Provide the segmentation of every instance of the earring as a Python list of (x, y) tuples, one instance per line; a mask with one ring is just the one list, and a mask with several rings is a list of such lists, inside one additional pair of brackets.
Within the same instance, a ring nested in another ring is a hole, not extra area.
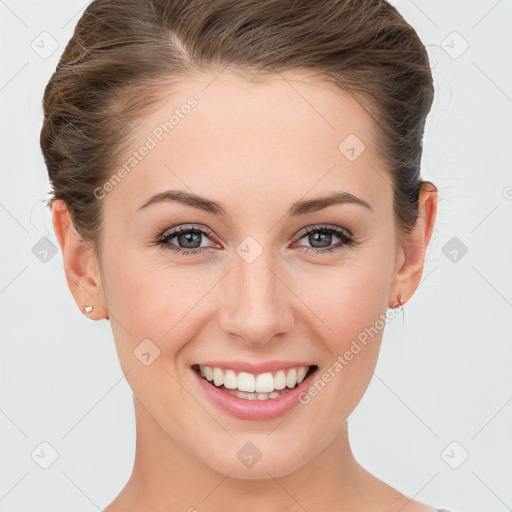
[(402, 302), (401, 295), (399, 294), (397, 295), (397, 299), (399, 306), (397, 307), (401, 307), (401, 306), (406, 303), (403, 300)]
[(93, 305), (87, 305), (84, 307), (84, 311), (87, 313), (91, 313), (93, 309)]

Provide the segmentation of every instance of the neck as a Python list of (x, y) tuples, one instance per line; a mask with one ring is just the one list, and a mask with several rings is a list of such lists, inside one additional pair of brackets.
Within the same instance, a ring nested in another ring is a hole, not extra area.
[(172, 510), (216, 512), (238, 509), (248, 512), (259, 511), (274, 512), (286, 510), (333, 510), (333, 502), (340, 511), (346, 508), (357, 509), (361, 504), (361, 496), (365, 494), (371, 477), (355, 460), (349, 444), (347, 422), (343, 423), (327, 447), (315, 457), (289, 474), (276, 478), (268, 471), (268, 478), (256, 479), (234, 478), (216, 471), (192, 457), (182, 449), (179, 443), (160, 427), (142, 403), (134, 396), (137, 432), (136, 453), (132, 475), (119, 495), (104, 512), (140, 510), (151, 510), (155, 512), (168, 512)]

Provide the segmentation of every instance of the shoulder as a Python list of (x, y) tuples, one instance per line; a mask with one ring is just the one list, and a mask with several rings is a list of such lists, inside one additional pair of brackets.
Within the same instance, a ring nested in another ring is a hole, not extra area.
[[(399, 510), (402, 512), (450, 512), (448, 511), (441, 511), (435, 508), (416, 501), (412, 501), (409, 497), (406, 502), (403, 502), (397, 510)], [(395, 508), (392, 509), (392, 511), (395, 512)]]
[[(366, 496), (373, 497), (366, 507), (366, 511), (393, 512), (442, 512), (436, 508), (414, 500), (378, 478), (361, 467), (365, 474), (366, 486), (365, 484)], [(451, 512), (449, 511), (441, 511), (444, 512)]]
[(412, 500), (411, 498), (401, 493), (396, 493), (398, 494), (389, 504), (386, 508), (386, 512), (449, 512), (451, 511), (442, 510), (432, 507), (420, 502)]

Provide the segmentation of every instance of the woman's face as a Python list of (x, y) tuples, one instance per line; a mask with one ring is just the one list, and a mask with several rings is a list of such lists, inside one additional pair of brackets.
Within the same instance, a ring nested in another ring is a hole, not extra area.
[[(296, 74), (283, 74), (256, 86), (226, 72), (220, 75), (198, 75), (174, 89), (151, 116), (137, 124), (133, 146), (116, 186), (106, 186), (102, 204), (104, 220), (101, 242), (101, 280), (121, 365), (134, 394), (139, 429), (159, 433), (205, 466), (234, 477), (253, 478), (284, 475), (313, 459), (324, 450), (365, 392), (378, 356), (384, 315), (393, 302), (393, 280), (402, 258), (395, 234), (391, 183), (372, 142), (373, 121), (356, 101), (328, 84), (302, 79)], [(292, 408), (277, 405), (281, 398), (251, 399), (235, 397), (205, 382), (194, 368), (209, 363), (237, 371), (261, 364), (254, 374), (305, 365), (319, 368), (302, 383), (300, 398)], [(347, 200), (326, 205), (297, 207), (301, 203), (335, 194)], [(171, 192), (182, 192), (187, 204), (175, 199), (149, 200)], [(253, 466), (247, 457), (259, 453), (262, 458)], [(318, 380), (317, 393), (306, 391)], [(184, 233), (170, 234), (178, 228), (189, 229)]]

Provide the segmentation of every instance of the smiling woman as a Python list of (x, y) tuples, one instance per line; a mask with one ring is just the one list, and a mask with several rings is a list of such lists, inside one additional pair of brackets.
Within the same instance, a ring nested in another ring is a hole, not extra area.
[(347, 419), (366, 391), (377, 360), (386, 319), (414, 294), (420, 281), (437, 210), (437, 188), (420, 177), (423, 130), (434, 94), (427, 54), (415, 31), (388, 2), (377, 0), (236, 0), (96, 0), (86, 8), (45, 91), (41, 145), (53, 189), (51, 203), (54, 228), (62, 251), (68, 284), (79, 307), (93, 320), (109, 318), (120, 362), (133, 393), (137, 431), (136, 458), (130, 479), (106, 511), (175, 510), (226, 511), (240, 508), (252, 511), (345, 510), (422, 512), (436, 509), (405, 496), (369, 473), (356, 461), (349, 444)]

